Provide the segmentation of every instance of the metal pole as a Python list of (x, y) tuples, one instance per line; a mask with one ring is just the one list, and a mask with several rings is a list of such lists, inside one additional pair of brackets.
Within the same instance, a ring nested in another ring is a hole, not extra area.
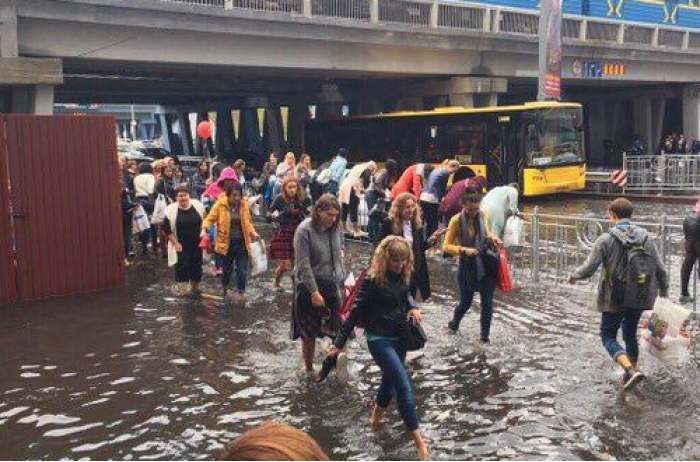
[(531, 255), (532, 263), (532, 279), (535, 283), (539, 282), (539, 224), (540, 220), (539, 211), (539, 206), (536, 206), (533, 212), (532, 217), (532, 230), (531, 234), (532, 242), (531, 246), (532, 256)]

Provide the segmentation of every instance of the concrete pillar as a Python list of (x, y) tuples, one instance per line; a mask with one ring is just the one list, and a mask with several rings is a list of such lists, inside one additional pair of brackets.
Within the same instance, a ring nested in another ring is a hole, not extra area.
[(654, 148), (652, 124), (652, 108), (651, 99), (636, 99), (633, 101), (634, 123), (634, 128), (635, 134), (639, 136), (647, 148), (647, 153), (654, 153)]
[(423, 97), (408, 97), (404, 98), (400, 98), (397, 102), (397, 110), (415, 111), (419, 111), (424, 109), (424, 104)]
[(587, 137), (589, 142), (589, 146), (588, 161), (592, 164), (602, 164), (604, 160), (604, 140), (606, 137), (606, 118), (605, 103), (601, 101), (587, 103), (588, 111), (588, 124), (589, 132)]
[(317, 109), (316, 116), (319, 119), (324, 119), (342, 117), (342, 103), (322, 103), (317, 105)]
[(652, 101), (652, 132), (653, 150), (654, 154), (659, 149), (663, 135), (663, 130), (665, 119), (666, 98), (662, 98), (660, 99), (656, 99)]
[(686, 137), (691, 137), (695, 139), (700, 139), (700, 86), (691, 86), (684, 91), (683, 106), (683, 130)]
[(157, 119), (160, 126), (161, 137), (162, 139), (163, 148), (169, 151), (172, 151), (173, 142), (172, 144), (173, 133), (171, 120), (168, 113), (163, 109), (158, 110), (163, 112), (157, 112)]
[(483, 107), (496, 106), (498, 103), (498, 93), (475, 93), (472, 95), (474, 107)]
[(474, 101), (473, 94), (449, 94), (449, 100), (450, 106), (474, 107)]
[(10, 58), (19, 56), (18, 49), (17, 26), (17, 0), (2, 0), (0, 3), (0, 58)]
[(282, 125), (281, 111), (279, 105), (275, 105), (265, 108), (265, 112), (263, 144), (267, 151), (273, 150), (279, 153), (287, 152), (287, 144), (284, 135), (284, 128)]
[(233, 157), (235, 150), (235, 136), (233, 126), (233, 121), (231, 112), (232, 108), (228, 107), (224, 109), (217, 111), (216, 126), (216, 137), (215, 144), (217, 152), (228, 157)]
[(50, 85), (36, 85), (25, 87), (17, 87), (11, 90), (11, 112), (16, 113), (21, 113), (41, 115), (49, 115), (53, 114), (54, 98), (54, 86)]
[(259, 131), (259, 125), (257, 109), (258, 108), (252, 107), (241, 108), (240, 119), (240, 124), (238, 140), (239, 149), (261, 153), (263, 152), (262, 141)]
[(189, 112), (178, 111), (177, 117), (179, 128), (178, 132), (181, 144), (181, 152), (174, 152), (174, 154), (179, 154), (185, 156), (193, 156), (193, 139), (192, 132), (190, 127)]
[[(207, 143), (206, 140), (201, 139), (197, 136), (193, 136), (194, 152), (195, 156), (203, 156), (207, 147)], [(198, 126), (201, 122), (210, 120), (209, 119), (208, 111), (201, 110), (197, 112), (196, 126)], [(218, 144), (217, 149), (218, 151)]]
[(304, 145), (304, 126), (306, 121), (309, 120), (310, 116), (307, 103), (296, 103), (289, 106), (288, 125), (288, 136), (287, 143), (292, 150), (297, 153), (301, 153)]

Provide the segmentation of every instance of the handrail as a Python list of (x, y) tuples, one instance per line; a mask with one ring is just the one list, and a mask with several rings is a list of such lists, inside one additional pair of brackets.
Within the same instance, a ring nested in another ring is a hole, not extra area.
[[(334, 20), (355, 21), (365, 24), (400, 24), (410, 27), (429, 29), (471, 30), (504, 35), (536, 36), (536, 26), (532, 21), (531, 16), (539, 16), (538, 10), (483, 4), (470, 1), (440, 0), (140, 0), (152, 4), (159, 2), (191, 5), (227, 10), (248, 10), (283, 15), (293, 18), (320, 18), (325, 22)], [(580, 23), (576, 35), (564, 37), (563, 41), (582, 42), (593, 41), (663, 50), (674, 49), (700, 52), (700, 40), (690, 40), (700, 36), (700, 30), (687, 29), (682, 27), (569, 14), (565, 14), (564, 19)], [(604, 38), (590, 39), (590, 29), (596, 25), (616, 27), (614, 38)], [(625, 35), (625, 28), (639, 28), (651, 31), (649, 42), (636, 40)], [(683, 33), (679, 46), (673, 43), (660, 43), (659, 38), (662, 32)], [(470, 10), (479, 15), (476, 19), (462, 17), (464, 10)], [(501, 24), (505, 14), (515, 20), (515, 24)], [(428, 5), (429, 10), (408, 10), (418, 5)], [(521, 15), (521, 19), (528, 18), (526, 23), (519, 23), (517, 15)], [(383, 9), (380, 15), (380, 4)]]

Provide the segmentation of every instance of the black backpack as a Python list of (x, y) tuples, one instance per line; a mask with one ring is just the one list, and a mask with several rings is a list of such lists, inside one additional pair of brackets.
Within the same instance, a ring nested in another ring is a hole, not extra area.
[(617, 306), (628, 309), (652, 309), (657, 293), (658, 284), (656, 280), (657, 266), (656, 258), (646, 249), (647, 236), (640, 244), (630, 245), (621, 241), (618, 237), (611, 233), (624, 250), (611, 277), (612, 287), (611, 299)]

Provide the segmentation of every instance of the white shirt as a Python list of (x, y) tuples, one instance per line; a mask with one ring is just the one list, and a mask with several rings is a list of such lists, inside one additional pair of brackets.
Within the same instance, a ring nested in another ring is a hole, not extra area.
[(403, 222), (403, 237), (408, 241), (411, 246), (413, 246), (413, 244), (412, 223), (407, 221)]

